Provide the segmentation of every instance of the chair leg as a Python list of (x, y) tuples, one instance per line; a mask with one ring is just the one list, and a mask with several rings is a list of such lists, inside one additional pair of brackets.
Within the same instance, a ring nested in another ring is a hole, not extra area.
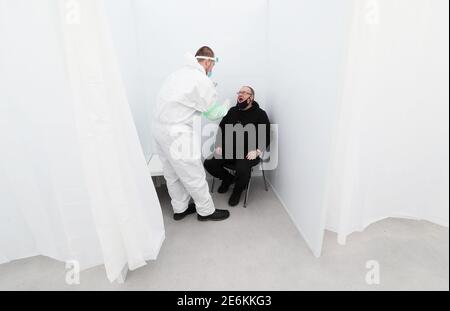
[(261, 161), (260, 164), (260, 168), (262, 172), (263, 176), (264, 184), (266, 192), (267, 190), (268, 192), (268, 187), (265, 175), (265, 171), (263, 165), (263, 161)]
[(247, 207), (247, 203), (248, 195), (250, 187), (252, 176), (250, 176), (250, 179), (248, 184), (246, 188), (245, 198), (244, 201), (244, 206), (242, 207), (246, 208)]
[(213, 177), (211, 189), (211, 193), (214, 193), (215, 179), (214, 177)]
[(262, 168), (262, 172), (264, 181), (265, 191), (268, 191), (268, 187), (265, 175), (265, 172)]

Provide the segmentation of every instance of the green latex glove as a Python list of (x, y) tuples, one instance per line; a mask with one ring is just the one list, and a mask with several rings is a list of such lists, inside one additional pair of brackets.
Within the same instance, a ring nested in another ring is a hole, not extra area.
[(211, 121), (216, 121), (224, 117), (228, 112), (230, 106), (230, 102), (231, 101), (227, 100), (222, 104), (216, 103), (212, 105), (212, 107), (207, 111), (202, 114), (204, 117)]

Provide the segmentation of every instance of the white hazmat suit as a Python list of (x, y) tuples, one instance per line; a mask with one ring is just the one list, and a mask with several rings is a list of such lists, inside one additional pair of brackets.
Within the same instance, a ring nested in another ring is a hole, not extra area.
[[(163, 166), (164, 176), (166, 180), (174, 213), (183, 213), (188, 207), (191, 196), (196, 204), (197, 213), (202, 216), (208, 216), (214, 213), (215, 209), (206, 180), (206, 175), (199, 152), (200, 146), (195, 147), (196, 141), (193, 127), (195, 119), (200, 120), (201, 114), (206, 112), (217, 102), (217, 92), (214, 84), (207, 76), (205, 70), (193, 55), (186, 55), (186, 65), (168, 77), (163, 86), (158, 96), (153, 126), (153, 133), (156, 144), (156, 151), (159, 155)], [(187, 152), (180, 152), (178, 147), (180, 144), (191, 149)]]

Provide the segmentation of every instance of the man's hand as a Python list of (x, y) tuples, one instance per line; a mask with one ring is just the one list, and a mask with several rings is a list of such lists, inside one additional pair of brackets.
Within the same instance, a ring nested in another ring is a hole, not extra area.
[(215, 150), (215, 154), (219, 156), (222, 156), (222, 151), (223, 151), (221, 147), (217, 147)]
[(247, 154), (246, 159), (249, 160), (254, 160), (258, 157), (261, 156), (262, 152), (259, 150), (254, 150), (256, 151), (251, 151)]

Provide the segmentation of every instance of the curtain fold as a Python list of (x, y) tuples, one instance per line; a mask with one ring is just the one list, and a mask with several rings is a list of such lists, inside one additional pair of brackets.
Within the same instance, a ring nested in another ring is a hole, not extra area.
[(16, 0), (0, 0), (0, 136), (1, 157), (0, 166), (0, 225), (2, 232), (0, 239), (0, 263), (36, 255), (45, 255), (62, 261), (77, 260), (83, 269), (104, 263), (109, 281), (116, 281), (125, 266), (133, 270), (145, 265), (145, 261), (156, 259), (164, 239), (164, 228), (161, 209), (140, 145), (120, 73), (102, 0), (44, 0), (40, 1)]
[(345, 66), (345, 75), (339, 110), (339, 118), (334, 140), (331, 168), (328, 177), (327, 194), (324, 202), (327, 207), (327, 228), (338, 233), (339, 242), (343, 244), (349, 234), (355, 231), (361, 231), (374, 222), (389, 217), (398, 217), (425, 220), (448, 226), (448, 165), (449, 159), (448, 146), (449, 102), (448, 87), (448, 52), (448, 0), (365, 0), (353, 2), (353, 19), (351, 24)]

